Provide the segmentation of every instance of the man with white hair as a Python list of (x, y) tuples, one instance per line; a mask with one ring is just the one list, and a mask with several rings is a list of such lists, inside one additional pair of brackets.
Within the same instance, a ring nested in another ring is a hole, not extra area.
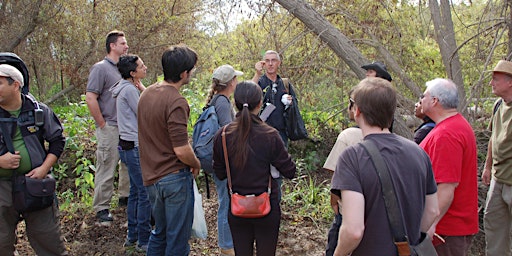
[(492, 79), (490, 83), (493, 93), (503, 101), (499, 106), (495, 107), (495, 112), (491, 121), (490, 128), (492, 131), (488, 146), (488, 151), (486, 163), (482, 175), (483, 184), (490, 185), (487, 197), (484, 215), (484, 226), (486, 241), (486, 255), (501, 255), (508, 256), (512, 255), (512, 240), (510, 235), (512, 228), (512, 215), (510, 210), (512, 206), (512, 142), (511, 124), (512, 116), (512, 107), (510, 103), (512, 102), (512, 62), (501, 59), (493, 70)]
[(462, 115), (457, 111), (458, 99), (457, 86), (450, 80), (438, 78), (426, 83), (427, 88), (421, 98), (421, 105), (424, 113), (432, 119), (436, 124), (435, 128), (427, 135), (420, 145), (431, 158), (434, 175), (438, 188), (438, 198), (440, 214), (428, 232), (430, 236), (434, 236), (434, 244), (439, 255), (466, 255), (474, 235), (479, 232), (478, 221), (477, 161), (476, 139), (472, 127)]
[[(30, 243), (37, 255), (68, 255), (60, 234), (60, 223), (58, 207), (56, 203), (43, 209), (26, 213), (17, 211), (14, 206), (12, 196), (13, 183), (12, 178), (16, 175), (24, 175), (31, 178), (38, 179), (45, 178), (64, 150), (65, 140), (61, 123), (51, 109), (42, 103), (37, 102), (21, 92), (24, 85), (22, 73), (13, 66), (6, 64), (0, 64), (0, 116), (3, 120), (2, 126), (6, 127), (5, 131), (11, 134), (4, 134), (4, 129), (0, 129), (0, 134), (2, 138), (0, 142), (0, 217), (0, 255), (13, 255), (15, 250), (16, 235), (15, 230), (19, 220), (24, 218)], [(7, 136), (12, 138), (12, 142), (6, 141)], [(15, 121), (4, 121), (9, 118)]]

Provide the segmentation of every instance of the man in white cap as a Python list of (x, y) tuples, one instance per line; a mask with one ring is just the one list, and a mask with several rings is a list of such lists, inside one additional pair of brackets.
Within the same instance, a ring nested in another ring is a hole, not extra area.
[(483, 184), (490, 185), (487, 196), (486, 205), (484, 213), (484, 226), (486, 241), (486, 255), (512, 255), (512, 243), (510, 235), (512, 231), (512, 214), (510, 210), (512, 206), (512, 107), (512, 62), (501, 59), (493, 70), (492, 79), (490, 83), (493, 92), (496, 96), (500, 97), (504, 104), (497, 106), (489, 127), (492, 131), (488, 146), (488, 152), (485, 166), (482, 175)]
[[(0, 64), (0, 118), (5, 119), (12, 118), (16, 121), (7, 121), (1, 125), (7, 128), (4, 135), (4, 129), (0, 129), (1, 138), (12, 137), (12, 142), (3, 138), (0, 142), (0, 217), (0, 255), (13, 255), (15, 250), (16, 235), (15, 230), (21, 215), (25, 222), (28, 236), (31, 244), (37, 255), (68, 255), (60, 234), (60, 224), (58, 207), (56, 203), (45, 208), (27, 213), (17, 211), (14, 206), (12, 196), (12, 176), (17, 175), (23, 175), (36, 179), (43, 179), (51, 170), (51, 166), (55, 164), (63, 151), (65, 144), (65, 139), (62, 133), (63, 128), (57, 117), (49, 107), (30, 98), (21, 92), (24, 85), (23, 76), (19, 70), (9, 64)], [(45, 142), (49, 144), (45, 148)], [(45, 141), (39, 140), (43, 137)]]

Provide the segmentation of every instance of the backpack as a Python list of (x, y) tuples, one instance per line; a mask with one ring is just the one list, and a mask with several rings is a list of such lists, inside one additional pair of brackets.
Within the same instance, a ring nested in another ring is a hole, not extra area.
[(212, 174), (213, 172), (212, 158), (213, 154), (213, 139), (215, 134), (220, 127), (219, 122), (216, 111), (214, 105), (216, 101), (220, 96), (217, 96), (212, 99), (209, 104), (204, 107), (202, 112), (194, 126), (192, 139), (193, 149), (196, 156), (200, 161), (202, 169), (208, 174)]
[(18, 69), (21, 73), (23, 75), (24, 85), (22, 89), (22, 93), (26, 95), (29, 94), (29, 80), (30, 82), (29, 76), (28, 69), (27, 67), (21, 58), (15, 54), (11, 52), (0, 52), (0, 64), (8, 64)]

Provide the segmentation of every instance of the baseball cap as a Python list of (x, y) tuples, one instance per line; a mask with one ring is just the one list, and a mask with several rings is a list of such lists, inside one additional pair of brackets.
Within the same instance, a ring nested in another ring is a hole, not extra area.
[(220, 82), (219, 83), (224, 85), (231, 80), (236, 76), (240, 76), (243, 75), (243, 72), (235, 70), (231, 65), (223, 65), (214, 70), (212, 78), (216, 79)]
[(0, 64), (0, 76), (5, 77), (9, 77), (14, 80), (19, 82), (20, 83), (20, 87), (23, 87), (24, 85), (23, 77), (20, 71), (14, 67), (10, 65), (6, 64)]

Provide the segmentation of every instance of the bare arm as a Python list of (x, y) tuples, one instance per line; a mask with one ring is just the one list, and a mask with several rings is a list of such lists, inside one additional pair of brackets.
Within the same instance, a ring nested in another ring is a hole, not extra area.
[(422, 216), (420, 229), (421, 231), (426, 233), (432, 225), (437, 217), (439, 216), (440, 212), (438, 202), (438, 197), (437, 193), (433, 193), (435, 194), (427, 195), (426, 197), (424, 211)]
[(191, 171), (196, 177), (199, 173), (199, 171), (201, 167), (200, 162), (197, 157), (196, 157), (190, 144), (186, 144), (186, 145), (178, 147), (174, 147), (173, 149), (176, 155), (180, 161), (191, 167)]
[(105, 121), (101, 113), (101, 111), (97, 100), (98, 96), (98, 94), (91, 92), (86, 92), (86, 102), (92, 117), (95, 121), (99, 128), (103, 128), (105, 125)]
[(365, 227), (364, 224), (364, 208), (365, 200), (363, 194), (354, 191), (342, 190), (342, 196), (343, 200), (341, 202), (342, 206), (341, 208), (343, 219), (339, 234), (338, 243), (334, 255), (337, 256), (342, 256), (349, 255), (359, 244), (363, 236)]
[(446, 213), (451, 205), (452, 201), (453, 201), (455, 188), (458, 186), (458, 183), (441, 183), (439, 184), (438, 185), (438, 192), (437, 190), (439, 209), (440, 213), (429, 230), (428, 232), (431, 237), (434, 234), (437, 223), (439, 222)]
[(493, 158), (492, 160), (492, 141), (490, 138), (489, 140), (486, 159), (484, 168), (482, 174), (482, 180), (485, 185), (490, 185), (491, 174)]

